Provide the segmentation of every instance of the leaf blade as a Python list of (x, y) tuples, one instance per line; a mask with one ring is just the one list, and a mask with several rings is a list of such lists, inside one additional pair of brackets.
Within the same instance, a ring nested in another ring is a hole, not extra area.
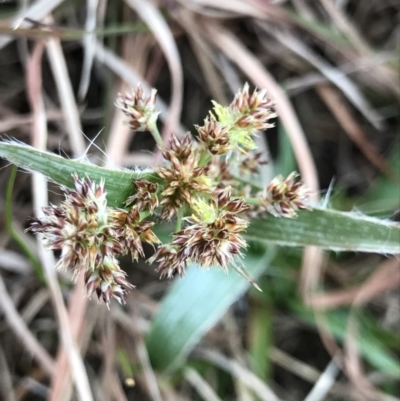
[[(153, 366), (163, 371), (173, 370), (178, 367), (185, 357), (200, 339), (219, 319), (236, 299), (245, 292), (250, 285), (247, 281), (233, 271), (226, 275), (221, 270), (213, 269), (206, 272), (200, 271), (193, 265), (183, 279), (175, 281), (165, 297), (157, 314), (153, 321), (146, 343)], [(251, 249), (245, 261), (246, 266), (252, 276), (256, 278), (264, 271), (273, 256), (273, 251), (267, 251), (257, 252)]]
[(153, 173), (138, 173), (133, 171), (117, 170), (101, 167), (80, 161), (67, 159), (52, 153), (40, 151), (27, 145), (14, 142), (0, 142), (0, 157), (5, 158), (16, 165), (30, 171), (39, 172), (50, 178), (57, 183), (69, 187), (73, 186), (72, 174), (76, 173), (80, 176), (88, 175), (93, 181), (99, 182), (104, 178), (107, 192), (107, 198), (109, 206), (121, 207), (133, 190), (133, 180), (139, 176), (149, 178)]
[(336, 251), (353, 251), (392, 254), (400, 253), (400, 225), (392, 222), (373, 218), (364, 215), (321, 209), (314, 209), (310, 211), (299, 211), (297, 219), (286, 219), (269, 216), (265, 218), (252, 220), (244, 236), (248, 240), (255, 240), (261, 242), (289, 246), (306, 246), (311, 245), (318, 246), (324, 249)]

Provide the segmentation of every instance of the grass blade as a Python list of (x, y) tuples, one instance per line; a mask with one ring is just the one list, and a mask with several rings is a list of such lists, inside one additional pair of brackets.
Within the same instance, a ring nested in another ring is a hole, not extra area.
[(354, 212), (342, 212), (331, 210), (315, 209), (311, 211), (299, 211), (297, 219), (286, 219), (269, 216), (262, 219), (253, 219), (245, 235), (245, 239), (290, 246), (304, 246), (311, 245), (320, 247), (324, 249), (338, 251), (353, 251), (392, 254), (400, 254), (400, 225), (389, 221), (376, 219), (363, 215), (359, 215)]
[[(400, 225), (386, 220), (381, 220), (352, 212), (343, 212), (321, 209), (315, 209), (311, 211), (299, 211), (297, 219), (290, 219), (278, 218), (270, 216), (253, 220), (244, 236), (251, 241), (290, 246), (317, 246), (327, 250), (368, 252), (390, 254), (400, 254)], [(72, 172), (80, 176), (89, 175), (91, 179), (98, 182), (104, 178), (110, 206), (121, 207), (133, 189), (133, 180), (139, 176), (154, 182), (158, 179), (152, 171), (139, 172), (123, 170), (114, 170), (93, 165), (78, 161), (66, 159), (51, 153), (43, 152), (23, 144), (0, 142), (0, 156), (25, 169), (42, 173), (58, 183), (68, 186), (72, 185)]]
[(115, 170), (108, 168), (103, 168), (80, 161), (67, 159), (54, 154), (38, 150), (34, 148), (21, 143), (12, 142), (0, 142), (0, 157), (5, 158), (18, 166), (30, 171), (40, 172), (57, 183), (70, 187), (72, 186), (73, 182), (71, 174), (75, 173), (80, 176), (89, 175), (93, 181), (99, 182), (102, 178), (105, 179), (105, 186), (108, 193), (108, 205), (120, 207), (131, 193), (133, 188), (133, 179), (140, 177), (150, 179), (152, 172), (138, 172), (123, 170)]
[[(220, 270), (214, 269), (204, 272), (192, 265), (183, 279), (174, 282), (164, 300), (153, 322), (147, 341), (147, 346), (152, 363), (155, 368), (162, 370), (169, 370), (177, 367), (205, 333), (216, 323), (234, 301), (238, 299), (246, 290), (250, 284), (235, 272), (231, 272), (227, 275)], [(273, 251), (266, 251), (262, 248), (257, 251), (252, 247), (245, 260), (246, 267), (255, 279), (266, 269), (273, 255)]]

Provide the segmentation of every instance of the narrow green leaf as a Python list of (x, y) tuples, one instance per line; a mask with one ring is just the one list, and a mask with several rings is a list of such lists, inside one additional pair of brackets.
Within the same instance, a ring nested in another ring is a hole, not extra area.
[(270, 348), (272, 344), (272, 307), (271, 303), (261, 303), (254, 297), (251, 299), (248, 322), (248, 328), (249, 358), (252, 371), (264, 380), (268, 381), (271, 375), (271, 368), (269, 359), (267, 357)]
[(73, 185), (72, 174), (75, 173), (82, 177), (88, 175), (93, 180), (99, 183), (101, 179), (105, 179), (105, 187), (108, 193), (107, 198), (109, 206), (120, 207), (131, 193), (133, 189), (133, 180), (139, 176), (151, 180), (154, 175), (150, 172), (138, 172), (123, 170), (116, 170), (100, 167), (80, 161), (67, 159), (51, 153), (40, 151), (32, 147), (23, 144), (12, 142), (0, 142), (0, 157), (5, 158), (16, 165), (30, 171), (40, 172), (57, 183), (70, 187)]
[(6, 194), (5, 217), (6, 228), (11, 238), (16, 242), (23, 252), (27, 257), (31, 263), (34, 270), (41, 282), (46, 285), (46, 281), (41, 264), (39, 260), (26, 243), (23, 238), (20, 237), (13, 227), (13, 214), (12, 210), (13, 206), (13, 193), (14, 185), (17, 173), (17, 167), (13, 165), (7, 187)]
[[(399, 183), (394, 182), (393, 179), (382, 175), (376, 180), (367, 192), (357, 203), (357, 208), (365, 212), (378, 214), (389, 215), (400, 208), (400, 187)], [(391, 168), (396, 177), (400, 177), (400, 160), (399, 156), (400, 152), (400, 143), (397, 143), (394, 147), (388, 160)]]
[[(357, 345), (361, 353), (369, 363), (381, 372), (386, 373), (395, 377), (399, 377), (400, 373), (400, 362), (388, 349), (385, 345), (378, 341), (376, 337), (371, 334), (366, 328), (362, 326), (362, 323), (359, 319), (359, 329), (357, 335)], [(335, 310), (326, 312), (325, 316), (328, 323), (330, 332), (337, 338), (342, 341), (345, 339), (349, 315), (349, 311), (345, 310)], [(299, 302), (290, 301), (288, 303), (295, 313), (309, 323), (315, 324), (314, 317), (312, 311), (306, 308)]]
[[(147, 340), (147, 346), (152, 363), (155, 368), (164, 371), (177, 368), (187, 355), (202, 337), (221, 317), (232, 303), (240, 297), (249, 286), (249, 283), (232, 270), (228, 275), (217, 269), (212, 269), (208, 271), (203, 271), (192, 265), (188, 270), (185, 277), (174, 282), (163, 301), (151, 327)], [(273, 251), (256, 251), (253, 247), (248, 253), (245, 260), (246, 267), (255, 279), (267, 268), (269, 262), (273, 256)]]
[(389, 221), (381, 220), (357, 214), (353, 212), (349, 213), (330, 210), (315, 209), (311, 211), (300, 211), (296, 219), (277, 218), (272, 216), (252, 220), (244, 236), (247, 240), (255, 240), (260, 242), (291, 246), (301, 246), (314, 245), (325, 249), (337, 251), (353, 251), (392, 254), (400, 253), (400, 225)]
[[(270, 216), (252, 221), (245, 236), (249, 240), (260, 242), (291, 246), (301, 246), (314, 245), (326, 249), (338, 251), (353, 251), (392, 254), (400, 253), (400, 225), (389, 221), (375, 219), (367, 216), (330, 210), (315, 209), (311, 211), (300, 211), (296, 219), (277, 218)], [(30, 171), (39, 171), (61, 185), (72, 186), (71, 174), (75, 173), (81, 176), (88, 174), (92, 180), (98, 182), (104, 178), (109, 205), (120, 207), (133, 190), (133, 180), (139, 176), (156, 183), (157, 177), (152, 171), (140, 172), (121, 170), (114, 170), (100, 167), (79, 161), (66, 159), (50, 153), (39, 151), (24, 144), (0, 142), (0, 157), (4, 157), (13, 163)]]
[(288, 176), (293, 171), (297, 170), (296, 160), (292, 146), (292, 144), (283, 125), (283, 124), (278, 123), (279, 156), (277, 162), (274, 164), (276, 175), (281, 174), (284, 176)]

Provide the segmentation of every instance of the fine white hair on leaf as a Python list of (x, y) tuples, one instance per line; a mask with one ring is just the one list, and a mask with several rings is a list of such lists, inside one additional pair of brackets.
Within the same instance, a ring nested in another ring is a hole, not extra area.
[[(143, 169), (137, 166), (133, 169), (129, 169), (124, 167), (114, 165), (112, 166), (108, 165), (107, 167), (100, 167), (103, 169), (109, 171), (118, 171), (132, 174), (133, 179), (136, 174), (144, 174), (153, 172), (154, 170), (147, 168)], [(88, 148), (83, 155), (78, 158), (74, 159), (69, 159), (67, 155), (63, 158), (68, 158), (68, 159), (84, 165), (96, 166), (87, 156), (88, 151), (92, 145), (99, 149), (107, 158), (107, 154), (96, 145), (93, 142), (96, 138), (90, 142)], [(36, 151), (38, 150), (30, 145), (16, 139), (5, 136), (2, 142), (8, 144), (29, 149), (33, 149)], [(36, 171), (20, 162), (15, 160), (9, 157), (4, 157), (12, 163), (17, 165), (27, 171), (32, 173)], [(47, 151), (39, 151), (39, 152), (62, 158), (63, 157)]]

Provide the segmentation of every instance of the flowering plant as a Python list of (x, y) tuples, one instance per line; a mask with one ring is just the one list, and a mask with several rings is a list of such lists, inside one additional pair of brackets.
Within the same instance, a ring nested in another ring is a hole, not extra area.
[[(38, 235), (49, 249), (61, 251), (58, 269), (71, 269), (75, 278), (83, 273), (88, 296), (95, 294), (108, 305), (113, 297), (123, 304), (125, 295), (133, 286), (119, 265), (119, 256), (129, 254), (134, 261), (145, 257), (143, 243), (152, 245), (155, 251), (146, 261), (158, 264), (156, 268), (161, 277), (170, 279), (176, 275), (183, 276), (187, 267), (193, 263), (205, 269), (219, 268), (226, 272), (232, 268), (256, 285), (242, 262), (249, 240), (293, 246), (316, 245), (325, 249), (396, 253), (399, 228), (395, 223), (353, 214), (320, 209), (316, 204), (312, 209), (307, 200), (307, 192), (296, 171), (285, 177), (277, 176), (264, 188), (253, 183), (264, 161), (257, 151), (254, 139), (258, 132), (272, 127), (270, 120), (276, 116), (272, 109), (273, 105), (265, 90), (250, 92), (247, 83), (226, 108), (214, 102), (212, 110), (202, 126), (196, 126), (197, 139), (188, 134), (182, 137), (172, 136), (168, 144), (164, 144), (157, 128), (156, 93), (154, 89), (147, 98), (140, 86), (130, 94), (119, 96), (115, 104), (128, 116), (128, 123), (133, 130), (149, 130), (154, 137), (163, 157), (163, 163), (154, 170), (134, 170), (107, 169), (78, 161), (69, 160), (16, 143), (0, 142), (0, 155), (25, 168), (44, 173), (61, 185), (66, 198), (59, 206), (52, 205), (43, 209), (43, 215), (33, 219), (28, 230)], [(154, 231), (155, 226), (172, 220), (177, 224), (168, 243), (161, 243)]]
[[(143, 242), (158, 247), (148, 261), (152, 263), (157, 262), (160, 277), (172, 278), (176, 274), (182, 277), (187, 266), (193, 262), (204, 268), (219, 267), (225, 271), (239, 265), (247, 244), (242, 234), (248, 226), (250, 215), (271, 213), (275, 216), (291, 218), (296, 217), (296, 210), (306, 208), (306, 191), (294, 172), (288, 178), (277, 177), (264, 190), (242, 182), (236, 177), (255, 175), (262, 163), (260, 154), (255, 152), (254, 136), (260, 131), (271, 128), (270, 119), (276, 116), (272, 109), (273, 104), (266, 92), (255, 90), (251, 95), (247, 83), (227, 108), (214, 102), (213, 110), (204, 121), (204, 126), (195, 126), (198, 136), (197, 141), (189, 135), (179, 138), (173, 135), (167, 146), (163, 144), (157, 128), (156, 90), (152, 91), (147, 99), (140, 86), (130, 94), (119, 95), (116, 104), (129, 118), (128, 123), (133, 130), (148, 130), (153, 134), (163, 155), (164, 162), (151, 177), (138, 178), (133, 181), (134, 192), (126, 198), (123, 208), (110, 207), (107, 203), (107, 195), (103, 178), (96, 184), (89, 175), (83, 177), (73, 174), (73, 188), (62, 187), (66, 199), (58, 206), (49, 206), (43, 210), (43, 216), (33, 219), (28, 229), (41, 237), (49, 249), (60, 250), (61, 254), (57, 267), (61, 269), (72, 269), (75, 278), (83, 272), (88, 296), (94, 293), (108, 305), (112, 296), (123, 304), (125, 294), (132, 286), (119, 266), (118, 257), (130, 253), (134, 261), (144, 257)], [(152, 230), (154, 223), (150, 217), (156, 217), (159, 221), (176, 219), (176, 231), (172, 233), (172, 241), (163, 245)]]

